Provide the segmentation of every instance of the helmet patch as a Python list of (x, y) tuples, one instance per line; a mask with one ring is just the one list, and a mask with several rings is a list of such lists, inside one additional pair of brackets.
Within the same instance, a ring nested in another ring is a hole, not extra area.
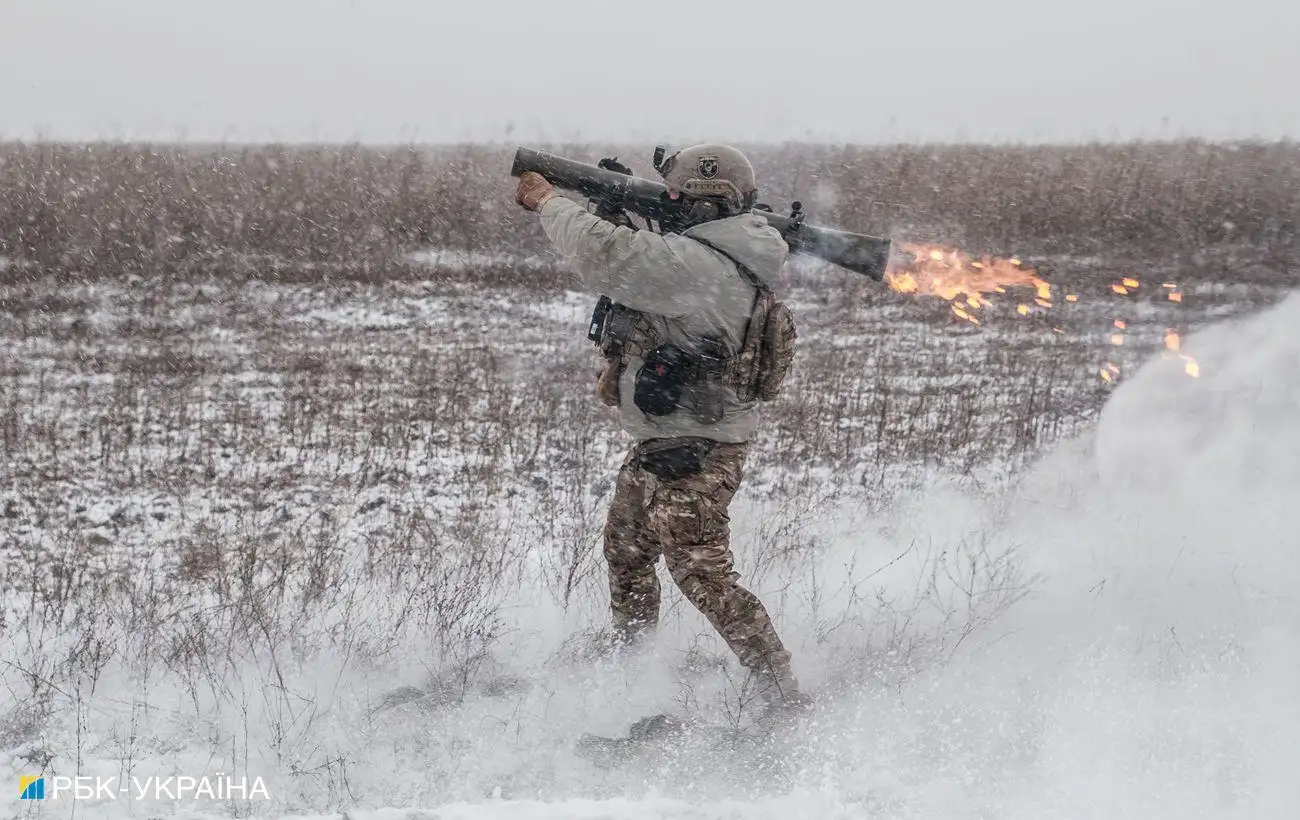
[(698, 162), (698, 170), (701, 177), (705, 179), (711, 180), (715, 178), (719, 172), (719, 162), (717, 157), (701, 157)]

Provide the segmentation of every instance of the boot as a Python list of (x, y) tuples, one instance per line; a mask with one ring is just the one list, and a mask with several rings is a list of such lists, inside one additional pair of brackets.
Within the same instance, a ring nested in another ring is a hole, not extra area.
[(763, 706), (762, 715), (766, 718), (788, 715), (797, 716), (809, 712), (813, 705), (813, 699), (801, 690), (789, 665), (771, 669), (759, 670), (751, 669), (747, 678), (743, 692), (757, 694)]

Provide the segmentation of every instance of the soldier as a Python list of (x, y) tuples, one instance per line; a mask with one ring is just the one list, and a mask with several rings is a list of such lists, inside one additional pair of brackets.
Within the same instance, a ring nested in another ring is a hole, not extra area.
[[(658, 167), (672, 199), (681, 201), (689, 217), (662, 233), (637, 229), (605, 212), (601, 217), (561, 195), (540, 175), (529, 171), (520, 176), (516, 199), (524, 208), (538, 213), (545, 233), (589, 288), (616, 302), (604, 318), (601, 342), (608, 364), (597, 380), (597, 392), (606, 403), (619, 408), (621, 424), (635, 441), (620, 470), (604, 531), (604, 555), (608, 564), (613, 624), (617, 637), (632, 643), (656, 626), (661, 602), (656, 566), (661, 554), (680, 591), (711, 623), (746, 668), (763, 699), (774, 708), (807, 706), (791, 667), (791, 659), (759, 598), (739, 584), (729, 543), (729, 505), (740, 484), (749, 443), (758, 421), (757, 399), (774, 393), (754, 385), (758, 369), (752, 320), (773, 304), (771, 292), (790, 250), (777, 230), (752, 212), (757, 191), (753, 167), (741, 152), (724, 145), (697, 145), (670, 156)], [(775, 387), (790, 364), (793, 324), (778, 341)]]

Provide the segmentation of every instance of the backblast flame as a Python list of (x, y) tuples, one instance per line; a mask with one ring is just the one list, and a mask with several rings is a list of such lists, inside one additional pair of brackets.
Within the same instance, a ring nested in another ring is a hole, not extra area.
[[(1018, 260), (985, 256), (978, 260), (959, 250), (930, 245), (904, 244), (901, 249), (907, 257), (892, 260), (883, 280), (893, 291), (938, 296), (952, 303), (952, 315), (978, 325), (975, 311), (992, 304), (986, 295), (1006, 293), (1009, 287), (1032, 287), (1035, 291), (1034, 303), (1046, 308), (1051, 308), (1051, 286)], [(1021, 305), (1018, 311), (1022, 316), (1028, 313), (1028, 306)]]
[[(1029, 316), (1035, 308), (1054, 309), (1056, 304), (1051, 285), (1037, 275), (1036, 270), (1024, 266), (1020, 259), (985, 256), (978, 259), (960, 250), (934, 245), (906, 243), (897, 246), (899, 253), (890, 261), (882, 281), (895, 292), (937, 296), (947, 301), (952, 316), (973, 324), (979, 325), (978, 311), (993, 304), (989, 296), (1007, 294), (1018, 288), (1033, 288), (1033, 295), (1016, 294), (1014, 312), (1021, 316)], [(1184, 371), (1191, 377), (1200, 377), (1199, 362), (1181, 351), (1181, 341), (1177, 332), (1170, 330), (1165, 335), (1166, 355), (1175, 355), (1184, 362)], [(1120, 296), (1137, 297), (1143, 283), (1137, 276), (1125, 275), (1109, 283), (1110, 291)], [(1112, 323), (1113, 329), (1107, 336), (1112, 347), (1126, 347), (1126, 332), (1130, 329), (1128, 320), (1115, 318)], [(1100, 378), (1109, 383), (1116, 383), (1121, 371), (1117, 364), (1108, 361), (1099, 372)], [(1183, 295), (1176, 282), (1163, 282), (1162, 286), (1169, 301), (1180, 302)], [(1077, 303), (1081, 297), (1076, 293), (1066, 293), (1064, 302)], [(1065, 333), (1059, 326), (1051, 328), (1054, 333)]]

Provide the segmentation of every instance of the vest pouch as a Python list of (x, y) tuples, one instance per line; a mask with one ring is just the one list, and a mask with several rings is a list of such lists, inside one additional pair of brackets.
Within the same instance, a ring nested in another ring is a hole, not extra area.
[(637, 462), (641, 468), (661, 479), (670, 481), (693, 475), (701, 471), (708, 457), (716, 446), (716, 441), (700, 438), (670, 438), (666, 439), (651, 439), (639, 444), (637, 452)]
[(647, 415), (659, 417), (669, 415), (678, 409), (685, 384), (691, 376), (693, 367), (684, 351), (672, 345), (664, 344), (655, 348), (648, 353), (643, 364), (637, 373), (633, 398), (635, 406)]
[(716, 424), (724, 418), (725, 410), (724, 379), (728, 354), (725, 346), (719, 339), (712, 337), (705, 337), (700, 344), (696, 364), (696, 378), (692, 386), (690, 405), (694, 410), (695, 419), (705, 425)]

